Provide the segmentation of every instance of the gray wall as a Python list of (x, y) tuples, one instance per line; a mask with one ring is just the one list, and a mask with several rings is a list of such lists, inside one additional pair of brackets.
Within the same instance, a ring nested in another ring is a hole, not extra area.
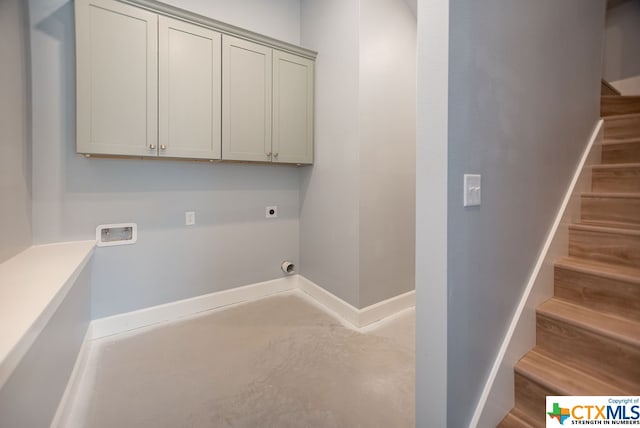
[[(450, 53), (448, 175), (448, 427), (467, 426), (502, 339), (582, 151), (599, 116), (599, 86), (602, 55), (605, 0), (580, 0), (554, 1), (462, 0), (450, 3)], [(462, 179), (464, 173), (482, 173), (482, 206), (473, 208), (462, 208)]]
[[(138, 243), (130, 246), (99, 248), (95, 253), (93, 276), (92, 313), (94, 318), (115, 314), (247, 284), (281, 277), (280, 264), (283, 259), (298, 261), (298, 235), (300, 170), (294, 167), (139, 160), (85, 159), (75, 155), (75, 76), (73, 3), (68, 0), (30, 0), (32, 62), (33, 66), (33, 226), (35, 243), (43, 243), (94, 238), (96, 226), (104, 223), (136, 222), (139, 228)], [(300, 11), (298, 0), (271, 1), (266, 9), (259, 0), (240, 2), (220, 0), (209, 2), (193, 0), (172, 0), (174, 5), (195, 10), (240, 26), (295, 43), (299, 43)], [(271, 221), (263, 218), (266, 205), (279, 205), (279, 218)], [(196, 211), (196, 226), (184, 227), (184, 211)]]
[(360, 200), (359, 204), (360, 222), (360, 307), (364, 307), (415, 289), (415, 203), (416, 105), (416, 17), (403, 0), (367, 0), (360, 2), (360, 117)]
[(39, 428), (50, 426), (71, 374), (90, 321), (90, 261), (81, 273), (65, 298), (46, 326), (0, 391), (0, 427)]
[(612, 82), (624, 95), (640, 95), (640, 0), (630, 0), (606, 11), (605, 41), (603, 75), (606, 81)]
[(337, 1), (302, 0), (301, 42), (320, 52), (316, 64), (316, 149), (314, 166), (304, 171), (301, 195), (300, 239), (302, 274), (354, 306), (361, 308), (414, 289), (415, 189), (415, 144), (416, 18), (403, 0)]
[(301, 192), (300, 231), (301, 273), (307, 278), (355, 306), (359, 305), (359, 179), (359, 155), (358, 96), (359, 2), (352, 0), (301, 0), (301, 43), (319, 52), (316, 65), (315, 120), (315, 154), (313, 167), (304, 170)]
[(31, 186), (30, 123), (29, 80), (30, 76), (28, 38), (28, 20), (26, 7), (21, 0), (0, 0), (0, 56), (2, 63), (0, 67), (0, 238), (0, 263), (31, 245)]

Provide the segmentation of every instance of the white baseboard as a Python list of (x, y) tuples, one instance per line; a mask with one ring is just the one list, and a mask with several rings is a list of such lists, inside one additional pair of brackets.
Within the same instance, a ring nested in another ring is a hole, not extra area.
[(290, 276), (277, 279), (217, 292), (134, 311), (94, 320), (92, 326), (93, 335), (90, 339), (96, 339), (156, 324), (175, 320), (202, 312), (212, 310), (226, 306), (254, 300), (278, 293), (297, 289), (297, 276)]
[(362, 328), (407, 309), (415, 306), (415, 290), (391, 298), (364, 308), (358, 309), (304, 277), (299, 276), (298, 281), (298, 289), (308, 295), (316, 302), (327, 308), (343, 321), (347, 322), (351, 327)]
[(244, 286), (134, 311), (94, 320), (91, 329), (92, 333), (91, 340), (97, 339), (165, 322), (173, 321), (196, 314), (235, 304), (251, 301), (279, 293), (297, 290), (304, 293), (350, 326), (361, 328), (411, 307), (415, 306), (415, 290), (361, 309), (356, 308), (307, 279), (299, 275), (294, 275), (274, 280)]
[(546, 238), (545, 243), (540, 253), (500, 347), (469, 426), (473, 428), (477, 427), (496, 426), (514, 405), (514, 377), (513, 368), (516, 362), (528, 351), (536, 345), (535, 331), (535, 308), (553, 295), (554, 261), (568, 254), (568, 224), (578, 221), (580, 217), (580, 194), (591, 189), (591, 170), (589, 166), (599, 162), (603, 135), (603, 121), (599, 120), (596, 125), (574, 173), (571, 182)]
[(396, 314), (407, 309), (415, 306), (415, 290), (410, 291), (405, 293), (366, 307), (359, 310), (359, 327), (365, 327)]
[(336, 316), (350, 325), (356, 327), (360, 327), (359, 322), (359, 310), (353, 306), (302, 276), (298, 276), (298, 289), (302, 292), (309, 296), (316, 302), (328, 309)]

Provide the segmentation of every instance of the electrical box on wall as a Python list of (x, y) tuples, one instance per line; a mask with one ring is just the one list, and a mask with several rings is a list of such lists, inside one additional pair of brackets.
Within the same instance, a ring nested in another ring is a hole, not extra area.
[(121, 224), (117, 224), (99, 225), (96, 229), (96, 241), (98, 247), (126, 245), (134, 244), (137, 240), (137, 223), (123, 223)]

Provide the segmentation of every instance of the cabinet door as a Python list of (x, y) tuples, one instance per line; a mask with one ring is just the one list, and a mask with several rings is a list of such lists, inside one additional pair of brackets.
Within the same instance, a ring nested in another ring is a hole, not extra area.
[(223, 34), (223, 48), (222, 97), (223, 101), (222, 158), (230, 160), (261, 161), (271, 161), (271, 112), (272, 90), (272, 49), (261, 45)]
[(169, 157), (220, 159), (221, 149), (221, 34), (212, 30), (167, 17), (159, 16), (159, 155)]
[(157, 155), (157, 14), (111, 0), (76, 0), (77, 86), (77, 151), (81, 153), (128, 155)]
[(273, 59), (274, 63), (273, 90), (273, 161), (287, 163), (313, 163), (314, 77), (314, 62), (305, 58), (274, 50)]

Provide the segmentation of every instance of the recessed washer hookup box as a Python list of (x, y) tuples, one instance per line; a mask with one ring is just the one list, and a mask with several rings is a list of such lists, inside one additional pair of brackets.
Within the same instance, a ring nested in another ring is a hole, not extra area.
[(99, 225), (96, 229), (96, 240), (98, 248), (99, 247), (136, 244), (137, 239), (137, 223), (122, 223), (118, 224)]

